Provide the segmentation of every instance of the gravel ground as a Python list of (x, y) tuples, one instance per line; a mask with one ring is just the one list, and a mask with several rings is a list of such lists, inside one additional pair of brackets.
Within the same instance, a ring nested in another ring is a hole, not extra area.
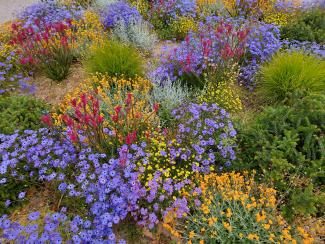
[(37, 0), (0, 0), (0, 24), (4, 23), (15, 18), (17, 12), (18, 12), (24, 8), (32, 3), (39, 1)]

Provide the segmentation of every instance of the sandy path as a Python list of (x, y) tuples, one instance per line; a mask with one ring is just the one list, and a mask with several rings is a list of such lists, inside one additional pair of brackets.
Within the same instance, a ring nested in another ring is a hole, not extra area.
[(39, 1), (37, 0), (0, 0), (0, 24), (8, 21), (15, 18), (16, 13), (23, 9), (25, 7), (31, 4), (32, 3)]

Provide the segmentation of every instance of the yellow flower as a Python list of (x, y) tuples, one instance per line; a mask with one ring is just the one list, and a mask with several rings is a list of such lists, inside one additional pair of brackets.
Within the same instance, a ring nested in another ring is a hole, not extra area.
[(189, 234), (189, 238), (191, 238), (195, 237), (195, 235), (194, 231), (191, 231)]
[(247, 238), (250, 240), (259, 240), (259, 236), (256, 234), (251, 234), (253, 233), (249, 234), (248, 234)]
[(226, 222), (222, 222), (223, 225), (225, 229), (227, 229), (230, 233), (232, 230), (232, 228), (230, 224)]
[(232, 215), (232, 212), (230, 208), (227, 208), (227, 211), (226, 215), (229, 219)]

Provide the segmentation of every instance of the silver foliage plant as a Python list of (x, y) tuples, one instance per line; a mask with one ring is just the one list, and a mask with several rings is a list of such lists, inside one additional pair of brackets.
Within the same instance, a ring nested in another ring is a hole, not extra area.
[(118, 25), (113, 29), (113, 35), (122, 42), (128, 44), (130, 44), (143, 51), (150, 52), (152, 52), (158, 41), (156, 34), (153, 31), (148, 22), (147, 22), (143, 20), (138, 20), (140, 21), (131, 21), (131, 24), (127, 25), (122, 21), (120, 21)]
[(153, 81), (153, 87), (150, 99), (152, 104), (157, 103), (159, 104), (159, 115), (161, 119), (162, 124), (164, 125), (171, 122), (172, 118), (171, 112), (182, 104), (186, 103), (191, 96), (194, 95), (187, 87), (185, 87), (178, 81), (173, 82), (169, 81), (165, 81), (163, 85), (159, 82)]
[(101, 9), (102, 9), (111, 4), (118, 2), (118, 0), (96, 0), (94, 6), (96, 7), (94, 8)]

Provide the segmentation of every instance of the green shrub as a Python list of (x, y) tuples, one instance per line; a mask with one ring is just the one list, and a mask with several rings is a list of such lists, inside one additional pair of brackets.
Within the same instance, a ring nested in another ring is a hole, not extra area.
[(291, 98), (296, 94), (305, 95), (313, 92), (317, 92), (321, 93), (325, 91), (325, 60), (321, 60), (316, 57), (297, 52), (286, 53), (279, 53), (273, 57), (273, 59), (268, 63), (264, 64), (261, 69), (261, 76), (257, 90), (262, 99), (269, 103), (278, 103)]
[(36, 129), (41, 127), (41, 123), (40, 118), (43, 112), (44, 112), (49, 108), (44, 102), (25, 96), (14, 96), (10, 97), (0, 97), (0, 134), (12, 134), (15, 130)]
[(249, 163), (235, 165), (236, 168), (255, 169), (259, 172), (262, 180), (268, 183), (273, 183), (279, 193), (283, 195), (284, 203), (282, 206), (284, 212), (287, 217), (291, 217), (296, 214), (302, 214), (306, 215), (325, 212), (320, 203), (325, 200), (324, 193), (315, 193), (325, 182), (325, 123), (325, 95), (312, 95), (299, 100), (291, 106), (283, 105), (276, 107), (268, 107), (251, 121), (237, 128), (239, 132), (240, 144), (241, 151), (239, 155), (240, 161)]
[(116, 41), (109, 41), (100, 46), (96, 47), (90, 54), (90, 58), (85, 61), (85, 65), (89, 72), (95, 73), (97, 72), (101, 73), (106, 74), (113, 77), (122, 75), (126, 78), (134, 78), (138, 75), (139, 76), (143, 75), (143, 63), (142, 59), (136, 50), (130, 46), (125, 45)]
[(281, 35), (283, 39), (303, 41), (308, 41), (320, 43), (325, 43), (325, 11), (321, 9), (314, 9), (306, 12), (302, 12), (296, 19), (294, 18), (289, 24), (281, 29)]

